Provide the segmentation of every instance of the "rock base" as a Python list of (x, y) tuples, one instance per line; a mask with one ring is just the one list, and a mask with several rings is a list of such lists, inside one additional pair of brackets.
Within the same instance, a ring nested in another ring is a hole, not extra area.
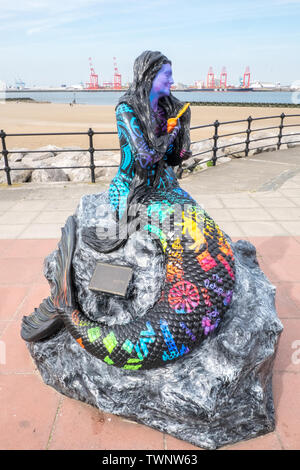
[(131, 371), (115, 368), (100, 361), (82, 349), (65, 328), (49, 339), (35, 343), (28, 343), (28, 347), (45, 383), (66, 396), (85, 402), (107, 412), (129, 418), (202, 448), (212, 449), (262, 435), (275, 430), (275, 417), (272, 390), (272, 369), (282, 325), (277, 316), (275, 308), (275, 287), (271, 285), (259, 267), (254, 246), (248, 242), (241, 240), (233, 245), (236, 263), (236, 283), (232, 302), (216, 334), (207, 338), (198, 349), (181, 359), (162, 368), (143, 371)]

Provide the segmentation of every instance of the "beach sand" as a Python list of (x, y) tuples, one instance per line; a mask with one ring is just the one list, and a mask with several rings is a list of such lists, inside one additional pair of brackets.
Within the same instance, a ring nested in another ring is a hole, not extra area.
[[(116, 132), (115, 106), (85, 105), (76, 105), (48, 103), (27, 103), (7, 102), (0, 106), (0, 126), (7, 134), (14, 133), (86, 132), (91, 127), (94, 131), (107, 132)], [(255, 118), (265, 116), (278, 116), (283, 112), (287, 114), (300, 114), (298, 109), (284, 107), (280, 108), (224, 106), (191, 106), (192, 116), (191, 127), (212, 123), (216, 120), (222, 122), (245, 119), (251, 116)], [(89, 148), (88, 135), (79, 135), (49, 136), (40, 136), (6, 137), (7, 150), (19, 148), (34, 149), (48, 145), (54, 145), (61, 147), (78, 146), (84, 148)], [(117, 135), (94, 135), (94, 147), (101, 149), (119, 149), (119, 143)], [(214, 134), (214, 127), (191, 131), (192, 141), (208, 138)], [(247, 122), (221, 126), (219, 131), (219, 135), (233, 132), (247, 129)], [(260, 120), (253, 123), (252, 128), (278, 126), (280, 123), (280, 118)], [(300, 123), (300, 117), (286, 119), (285, 124)], [(274, 135), (278, 135), (278, 129), (274, 129)], [(296, 132), (294, 127), (289, 130)]]

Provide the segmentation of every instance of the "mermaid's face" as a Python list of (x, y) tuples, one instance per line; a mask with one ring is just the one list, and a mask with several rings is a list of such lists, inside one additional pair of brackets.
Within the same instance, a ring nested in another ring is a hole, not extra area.
[(171, 64), (167, 63), (162, 65), (161, 69), (159, 70), (152, 83), (152, 87), (151, 92), (160, 97), (167, 96), (171, 95), (170, 94), (170, 89), (172, 84), (174, 83), (172, 75), (172, 69)]

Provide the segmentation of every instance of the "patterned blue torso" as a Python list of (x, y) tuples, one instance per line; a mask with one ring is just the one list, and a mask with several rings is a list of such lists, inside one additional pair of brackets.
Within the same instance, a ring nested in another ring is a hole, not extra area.
[[(126, 206), (131, 183), (134, 177), (135, 162), (137, 161), (143, 169), (147, 170), (147, 185), (152, 186), (156, 174), (157, 166), (157, 162), (162, 158), (166, 161), (173, 151), (173, 143), (170, 144), (165, 155), (159, 155), (155, 150), (150, 148), (145, 140), (136, 117), (132, 108), (123, 102), (117, 107), (116, 112), (118, 135), (120, 141), (121, 155), (121, 162), (117, 174), (112, 180), (109, 189), (109, 197), (111, 206), (114, 210), (119, 212), (119, 217), (121, 218)], [(179, 188), (173, 169), (165, 163), (163, 172), (160, 178), (157, 188), (164, 189)], [(163, 113), (163, 109), (159, 109), (159, 123), (157, 123), (153, 114), (152, 119), (157, 137), (163, 133), (167, 134), (167, 120)]]

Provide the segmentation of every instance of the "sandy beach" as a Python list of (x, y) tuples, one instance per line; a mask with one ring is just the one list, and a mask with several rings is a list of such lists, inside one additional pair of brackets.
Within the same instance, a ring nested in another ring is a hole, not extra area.
[[(116, 131), (116, 123), (114, 106), (80, 105), (45, 103), (23, 103), (12, 102), (0, 105), (0, 128), (7, 133), (36, 133), (67, 132), (86, 132), (90, 127), (95, 131), (107, 132)], [(278, 116), (283, 112), (287, 114), (300, 114), (298, 109), (279, 107), (274, 108), (258, 107), (216, 106), (191, 106), (192, 116), (191, 127), (212, 123), (216, 120), (223, 122), (245, 119), (249, 117)], [(45, 136), (39, 136), (7, 137), (6, 144), (8, 149), (22, 148), (33, 149), (50, 144), (60, 147), (79, 146), (83, 148), (88, 148), (88, 137), (84, 135)], [(94, 147), (101, 148), (118, 149), (119, 145), (117, 135), (100, 135), (94, 137)], [(208, 138), (214, 134), (214, 127), (191, 131), (191, 137), (192, 141)], [(220, 135), (246, 129), (246, 123), (237, 123), (220, 127)], [(280, 118), (254, 122), (252, 128), (277, 126), (280, 122)], [(286, 119), (286, 124), (299, 123), (300, 117)], [(278, 129), (274, 129), (274, 135), (278, 135)], [(289, 130), (296, 132), (294, 127)]]

